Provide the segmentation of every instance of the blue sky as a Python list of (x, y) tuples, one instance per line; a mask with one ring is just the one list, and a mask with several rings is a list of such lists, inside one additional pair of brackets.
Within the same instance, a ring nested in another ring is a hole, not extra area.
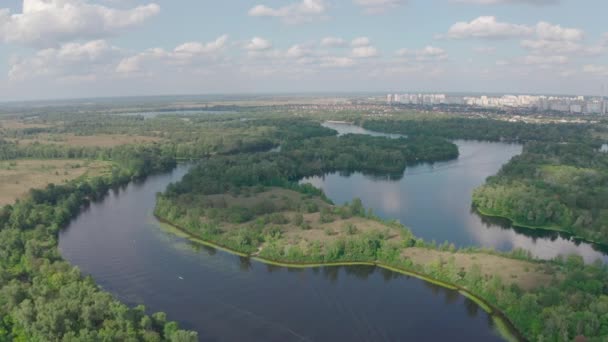
[(395, 91), (434, 91), (524, 93), (599, 94), (602, 84), (608, 83), (608, 28), (601, 14), (608, 13), (608, 2), (604, 0), (261, 0), (216, 1), (204, 0), (4, 0), (0, 6), (0, 100), (11, 100), (132, 95), (225, 93)]

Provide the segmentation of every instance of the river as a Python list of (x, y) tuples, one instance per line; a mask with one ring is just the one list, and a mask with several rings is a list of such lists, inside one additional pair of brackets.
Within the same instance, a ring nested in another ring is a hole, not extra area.
[(398, 341), (406, 340), (427, 341), (448, 340), (501, 341), (490, 316), (475, 304), (458, 293), (423, 281), (373, 267), (327, 267), (312, 269), (293, 269), (271, 266), (193, 243), (164, 229), (152, 214), (155, 203), (155, 193), (164, 190), (167, 185), (180, 179), (188, 169), (180, 165), (174, 172), (156, 176), (111, 192), (101, 201), (93, 203), (60, 234), (60, 250), (64, 258), (95, 279), (99, 285), (129, 305), (145, 304), (150, 311), (163, 311), (186, 328), (197, 330), (202, 341)]
[[(418, 165), (407, 168), (402, 178), (398, 180), (377, 177), (356, 173), (349, 175), (333, 173), (320, 177), (312, 177), (302, 180), (323, 189), (327, 196), (338, 205), (359, 197), (365, 206), (373, 209), (378, 216), (387, 219), (397, 219), (412, 230), (415, 235), (429, 241), (435, 240), (439, 243), (446, 241), (454, 243), (459, 247), (478, 246), (507, 251), (517, 248), (528, 250), (535, 256), (545, 259), (552, 259), (559, 255), (580, 254), (588, 263), (599, 259), (608, 260), (604, 254), (586, 243), (577, 243), (556, 233), (512, 227), (506, 220), (486, 219), (471, 210), (471, 198), (473, 190), (484, 183), (486, 178), (497, 173), (501, 167), (513, 157), (523, 152), (520, 144), (495, 143), (475, 141), (455, 141), (459, 149), (460, 157), (452, 161)], [(351, 124), (325, 123), (324, 126), (337, 130), (341, 134), (349, 133), (383, 135)], [(394, 139), (395, 134), (385, 135)]]

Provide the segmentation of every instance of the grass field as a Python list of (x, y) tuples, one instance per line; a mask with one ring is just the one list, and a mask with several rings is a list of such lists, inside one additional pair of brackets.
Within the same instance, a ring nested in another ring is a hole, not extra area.
[(499, 275), (506, 284), (516, 284), (521, 288), (525, 290), (529, 290), (543, 286), (547, 286), (552, 280), (554, 271), (551, 265), (512, 259), (494, 255), (478, 253), (466, 253), (441, 251), (423, 248), (408, 248), (403, 251), (402, 255), (410, 259), (417, 264), (426, 265), (436, 261), (445, 262), (453, 257), (455, 266), (459, 269), (470, 270), (473, 265), (479, 265), (481, 272), (484, 276)]
[(84, 175), (89, 176), (97, 176), (105, 173), (109, 171), (111, 166), (110, 162), (93, 161), (70, 159), (72, 160), (13, 160), (0, 162), (0, 206), (14, 203), (17, 199), (22, 198), (27, 195), (30, 189), (37, 188), (45, 188), (49, 183), (61, 184)]
[(11, 119), (3, 119), (5, 120), (0, 120), (0, 129), (8, 129), (12, 130), (32, 128), (44, 128), (51, 127), (51, 125), (49, 125), (41, 123), (36, 123), (28, 121), (23, 120)]

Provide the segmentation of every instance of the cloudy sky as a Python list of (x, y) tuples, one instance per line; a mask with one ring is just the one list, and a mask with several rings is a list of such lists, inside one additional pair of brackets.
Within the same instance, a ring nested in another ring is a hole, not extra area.
[(608, 84), (608, 27), (605, 16), (608, 11), (608, 0), (229, 0), (2, 0), (0, 4), (0, 101), (12, 100), (137, 95), (229, 93), (395, 91), (431, 91), (599, 94), (603, 83)]

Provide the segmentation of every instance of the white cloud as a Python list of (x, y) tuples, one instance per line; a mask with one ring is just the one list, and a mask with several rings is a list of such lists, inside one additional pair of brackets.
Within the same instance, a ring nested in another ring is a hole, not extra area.
[(49, 48), (38, 51), (34, 56), (28, 57), (13, 57), (9, 62), (9, 79), (13, 81), (22, 81), (28, 79), (43, 77), (54, 77), (63, 78), (67, 77), (93, 80), (97, 74), (111, 71), (112, 67), (111, 65), (119, 60), (122, 54), (119, 48), (111, 46), (104, 40), (97, 40), (84, 43), (70, 43), (64, 44), (57, 48)]
[(541, 5), (555, 5), (561, 2), (560, 0), (450, 0), (450, 2), (457, 3), (475, 4), (484, 5), (510, 4), (523, 4), (540, 6)]
[(553, 25), (549, 23), (545, 22), (539, 22), (536, 26), (536, 34), (539, 40), (566, 41), (581, 41), (584, 37), (584, 31), (579, 29), (573, 28), (564, 28), (559, 25)]
[(286, 51), (285, 56), (289, 58), (293, 58), (298, 59), (311, 55), (312, 53), (311, 51), (301, 45), (297, 44), (292, 46)]
[(608, 76), (608, 65), (602, 65), (588, 64), (583, 67), (583, 71), (586, 73), (592, 74), (596, 76)]
[(534, 40), (521, 40), (521, 46), (535, 54), (542, 55), (550, 55), (561, 54), (585, 56), (597, 56), (606, 52), (606, 47), (601, 45), (586, 46), (577, 42), (569, 41)]
[(330, 48), (339, 47), (343, 47), (346, 45), (346, 41), (344, 39), (336, 37), (326, 37), (321, 40), (320, 45), (324, 47), (332, 47)]
[(404, 0), (354, 0), (355, 4), (362, 7), (366, 13), (370, 14), (374, 14), (383, 13), (391, 9), (404, 5), (407, 2)]
[(449, 57), (447, 53), (444, 49), (432, 46), (427, 46), (419, 50), (399, 49), (396, 54), (401, 57), (414, 57), (418, 61), (438, 61), (445, 60)]
[(125, 10), (110, 8), (102, 5), (92, 4), (85, 0), (23, 0), (22, 13), (11, 14), (9, 9), (0, 9), (0, 41), (46, 47), (57, 46), (64, 42), (80, 39), (87, 40), (111, 36), (140, 24), (160, 12), (160, 7), (153, 3)]
[(260, 17), (274, 17), (279, 18), (285, 22), (291, 24), (309, 22), (324, 18), (327, 10), (327, 6), (324, 0), (302, 0), (302, 1), (277, 8), (273, 8), (265, 5), (257, 5), (250, 9), (248, 13), (249, 16)]
[(200, 64), (213, 64), (221, 59), (221, 54), (225, 48), (228, 40), (228, 35), (222, 35), (215, 40), (207, 43), (193, 42), (184, 43), (178, 46), (171, 51), (167, 51), (161, 48), (153, 48), (131, 56), (122, 59), (116, 66), (115, 71), (121, 74), (135, 74), (144, 73), (153, 66), (161, 68), (157, 63), (164, 63), (175, 66), (190, 66)]
[(352, 53), (352, 57), (357, 58), (366, 58), (375, 57), (379, 55), (378, 51), (375, 47), (371, 46), (361, 46), (353, 48)]
[(450, 27), (447, 34), (442, 37), (453, 39), (479, 38), (488, 39), (502, 39), (527, 36), (531, 35), (533, 31), (529, 26), (514, 24), (497, 21), (496, 17), (492, 16), (481, 16), (469, 22), (459, 22)]
[(359, 37), (352, 40), (351, 45), (354, 47), (360, 47), (369, 46), (371, 43), (370, 39), (367, 37)]
[(523, 57), (520, 61), (521, 63), (527, 65), (553, 65), (558, 64), (556, 65), (566, 64), (569, 62), (569, 58), (565, 56), (548, 56), (531, 55)]
[(440, 36), (440, 38), (461, 39), (473, 38), (490, 39), (500, 39), (515, 38), (534, 37), (538, 40), (543, 41), (551, 41), (570, 42), (579, 41), (584, 39), (584, 31), (576, 28), (565, 28), (561, 26), (542, 21), (533, 26), (499, 22), (495, 16), (481, 16), (469, 22), (459, 22), (455, 24), (449, 29), (447, 34)]
[(351, 67), (355, 65), (357, 63), (352, 58), (344, 57), (327, 56), (320, 59), (320, 66), (324, 68), (342, 68)]
[(265, 39), (258, 37), (253, 37), (250, 42), (246, 44), (245, 48), (250, 51), (262, 51), (270, 49), (272, 46), (271, 42)]

